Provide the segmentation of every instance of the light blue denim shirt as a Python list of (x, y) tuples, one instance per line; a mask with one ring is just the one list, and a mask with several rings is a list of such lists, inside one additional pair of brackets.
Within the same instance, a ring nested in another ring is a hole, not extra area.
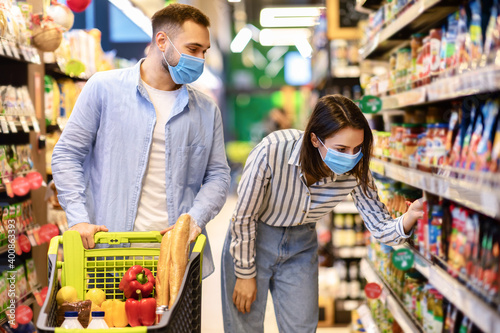
[[(148, 160), (156, 118), (155, 109), (141, 80), (140, 71), (142, 60), (132, 68), (95, 73), (82, 90), (67, 124), (54, 150), (52, 158), (52, 169), (60, 203), (66, 212), (69, 227), (81, 222), (107, 226), (110, 231), (133, 231), (145, 172)], [(229, 186), (230, 176), (224, 146), (222, 119), (219, 108), (208, 96), (188, 85), (183, 85), (165, 127), (166, 193), (169, 225), (173, 225), (181, 214), (189, 213), (203, 230), (206, 225), (220, 210), (225, 202)], [(210, 247), (207, 243), (202, 275), (208, 276), (214, 269)]]

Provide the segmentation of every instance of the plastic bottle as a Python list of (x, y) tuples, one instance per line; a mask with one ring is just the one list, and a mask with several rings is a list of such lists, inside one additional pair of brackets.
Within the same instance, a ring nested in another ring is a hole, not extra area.
[(103, 311), (93, 311), (92, 314), (92, 319), (87, 328), (90, 329), (107, 329), (109, 328), (105, 320), (104, 321), (105, 312)]
[(79, 321), (78, 318), (78, 312), (76, 311), (66, 311), (65, 314), (65, 319), (61, 326), (61, 328), (68, 329), (83, 329), (83, 327)]

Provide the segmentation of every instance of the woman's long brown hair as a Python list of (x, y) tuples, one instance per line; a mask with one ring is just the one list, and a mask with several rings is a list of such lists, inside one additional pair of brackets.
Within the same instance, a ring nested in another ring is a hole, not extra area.
[(317, 180), (322, 178), (332, 176), (332, 171), (325, 165), (317, 148), (312, 145), (311, 138), (312, 132), (323, 141), (344, 128), (350, 128), (359, 129), (364, 131), (364, 138), (362, 148), (363, 157), (360, 161), (348, 174), (354, 175), (357, 181), (361, 186), (365, 194), (369, 195), (367, 189), (371, 187), (370, 178), (369, 163), (372, 149), (373, 139), (372, 132), (366, 119), (357, 105), (349, 99), (341, 95), (329, 95), (321, 98), (316, 105), (311, 115), (305, 131), (300, 156), (301, 167), (305, 173)]

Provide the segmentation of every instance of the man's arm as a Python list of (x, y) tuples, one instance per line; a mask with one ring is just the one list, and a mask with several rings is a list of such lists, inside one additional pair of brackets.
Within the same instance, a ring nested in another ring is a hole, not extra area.
[(61, 136), (54, 149), (52, 160), (52, 169), (54, 181), (57, 189), (59, 202), (65, 211), (68, 221), (68, 226), (80, 232), (84, 245), (88, 248), (94, 247), (93, 234), (98, 231), (108, 231), (104, 226), (94, 226), (91, 222), (85, 207), (86, 202), (83, 163), (93, 144), (99, 127), (102, 99), (94, 76), (87, 82), (78, 98), (68, 122)]
[(224, 205), (228, 191), (230, 182), (230, 169), (227, 163), (224, 141), (222, 120), (220, 111), (216, 106), (216, 118), (214, 122), (214, 130), (213, 141), (202, 186), (195, 199), (193, 205), (189, 213), (196, 222), (200, 231), (205, 227), (208, 222), (216, 216)]

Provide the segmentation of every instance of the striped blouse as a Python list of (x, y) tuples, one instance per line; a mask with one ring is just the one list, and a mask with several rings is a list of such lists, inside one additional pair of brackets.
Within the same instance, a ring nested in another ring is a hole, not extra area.
[(404, 234), (403, 217), (392, 219), (384, 204), (379, 201), (376, 190), (368, 190), (371, 197), (365, 195), (354, 176), (332, 174), (332, 176), (321, 180), (309, 186), (301, 169), (299, 159), (303, 137), (302, 131), (292, 129), (274, 132), (262, 140), (252, 151), (248, 157), (238, 189), (238, 200), (231, 222), (232, 239), (230, 249), (235, 265), (235, 275), (240, 278), (250, 278), (256, 276), (255, 257), (256, 226), (258, 221), (277, 227), (287, 227), (317, 222), (350, 194), (368, 229), (377, 240), (390, 245), (400, 244), (410, 236)]

